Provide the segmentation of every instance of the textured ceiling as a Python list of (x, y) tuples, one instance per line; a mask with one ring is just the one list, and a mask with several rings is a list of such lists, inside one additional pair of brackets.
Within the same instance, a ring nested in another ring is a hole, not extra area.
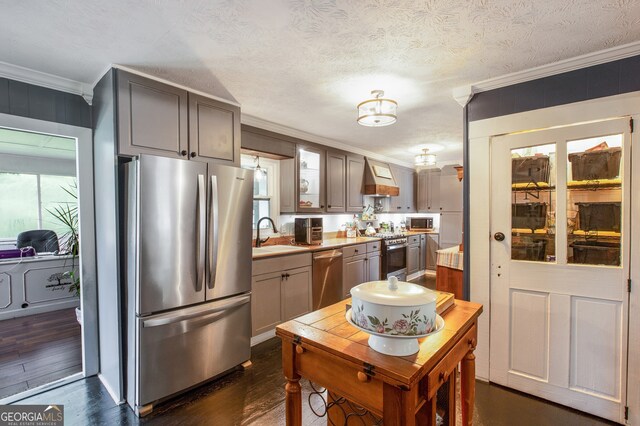
[[(111, 62), (124, 65), (241, 103), (243, 113), (410, 162), (418, 145), (429, 143), (443, 145), (438, 160), (461, 158), (462, 119), (460, 106), (452, 99), (451, 89), (465, 84), (640, 40), (640, 1), (628, 0), (541, 0), (519, 1), (495, 0), (273, 0), (219, 1), (25, 0), (0, 0), (0, 60), (91, 84)], [(357, 125), (355, 104), (367, 98), (371, 89), (382, 89), (399, 103), (397, 124), (383, 128), (367, 128)]]

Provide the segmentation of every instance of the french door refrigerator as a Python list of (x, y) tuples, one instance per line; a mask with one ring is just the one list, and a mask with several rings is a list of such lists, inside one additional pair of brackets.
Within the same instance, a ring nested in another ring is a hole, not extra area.
[(127, 377), (127, 401), (139, 416), (150, 412), (155, 402), (205, 381), (250, 359), (250, 307), (253, 171), (195, 161), (140, 155), (124, 166), (126, 255)]

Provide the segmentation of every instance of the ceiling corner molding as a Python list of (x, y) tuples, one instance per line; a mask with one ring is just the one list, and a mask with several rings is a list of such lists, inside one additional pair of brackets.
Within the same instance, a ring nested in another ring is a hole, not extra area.
[[(481, 81), (468, 86), (472, 89), (473, 93), (478, 93), (546, 77), (576, 70), (638, 55), (640, 55), (640, 41), (638, 41), (587, 54), (582, 55), (552, 63), (513, 73)], [(453, 94), (455, 99), (460, 102), (456, 96), (457, 90), (462, 88), (455, 88)]]
[(42, 72), (4, 62), (0, 62), (0, 77), (6, 78), (48, 88), (64, 92), (82, 96), (89, 105), (91, 105), (93, 96), (93, 89), (89, 84)]
[(470, 100), (473, 96), (475, 92), (474, 90), (474, 86), (470, 85), (466, 86), (455, 87), (452, 91), (452, 96), (460, 106), (465, 107)]
[(409, 163), (355, 147), (343, 142), (336, 140), (320, 136), (279, 124), (250, 115), (243, 113), (241, 115), (241, 123), (250, 126), (300, 139), (338, 149), (351, 152), (384, 162), (391, 162), (398, 165), (410, 168), (415, 166)]

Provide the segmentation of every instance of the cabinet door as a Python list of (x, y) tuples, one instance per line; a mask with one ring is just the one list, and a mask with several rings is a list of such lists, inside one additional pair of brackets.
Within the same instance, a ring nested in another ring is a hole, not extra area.
[(462, 237), (463, 219), (462, 212), (442, 212), (440, 218), (440, 229), (439, 227), (440, 244), (441, 248), (446, 249), (458, 245), (462, 243)]
[(429, 170), (429, 181), (427, 197), (427, 212), (440, 212), (440, 179), (441, 173), (439, 169)]
[(405, 174), (402, 168), (397, 166), (391, 165), (390, 168), (396, 182), (399, 188), (399, 195), (390, 197), (389, 206), (389, 213), (400, 213), (404, 212), (405, 201)]
[(418, 243), (417, 245), (407, 246), (407, 275), (413, 274), (419, 270), (420, 262), (419, 260), (420, 256), (420, 246)]
[(286, 321), (307, 313), (311, 311), (312, 301), (311, 302), (312, 294), (311, 288), (312, 282), (311, 267), (307, 267), (284, 271), (285, 276), (282, 282), (281, 288), (282, 310), (282, 321)]
[(310, 147), (305, 147), (301, 146), (297, 154), (297, 167), (296, 196), (297, 200), (296, 211), (303, 213), (324, 213), (325, 205), (325, 151)]
[(404, 211), (408, 213), (416, 212), (415, 191), (415, 172), (412, 170), (405, 170), (405, 197), (404, 201), (405, 203), (405, 207)]
[(440, 197), (439, 202), (439, 207), (440, 211), (449, 212), (462, 211), (463, 198), (462, 183), (457, 177), (457, 173), (453, 167), (447, 167), (443, 169), (440, 177), (439, 190)]
[(207, 160), (230, 162), (239, 164), (240, 158), (240, 107), (221, 102), (195, 94), (189, 93), (189, 148), (191, 157), (197, 156)]
[(295, 182), (295, 159), (285, 159), (280, 161), (280, 213), (293, 213), (296, 211), (295, 206), (296, 205), (295, 198), (295, 189), (296, 191)]
[(252, 277), (251, 313), (252, 315), (252, 336), (258, 335), (272, 329), (281, 322), (281, 283), (283, 279), (282, 272), (273, 272)]
[(357, 157), (347, 156), (347, 201), (346, 212), (361, 212), (364, 204), (363, 197), (364, 174), (365, 168), (365, 161), (363, 157)]
[(439, 234), (427, 234), (426, 262), (426, 269), (436, 271), (437, 250), (439, 250)]
[(381, 264), (381, 256), (380, 252), (372, 252), (367, 255), (367, 281), (375, 281), (380, 280)]
[(422, 213), (428, 211), (429, 171), (425, 170), (421, 170), (417, 175), (417, 186), (416, 193), (417, 211)]
[(123, 155), (130, 155), (149, 154), (170, 157), (186, 157), (188, 153), (188, 99), (187, 91), (117, 69), (117, 110), (118, 132), (118, 154)]
[(345, 155), (327, 152), (326, 175), (326, 192), (327, 212), (345, 212), (345, 199), (346, 181), (345, 177), (346, 169), (346, 159)]
[(421, 234), (423, 235), (420, 235), (420, 251), (419, 264), (420, 262), (419, 270), (425, 270), (426, 268), (427, 250), (427, 237), (425, 234)]
[(343, 260), (343, 290), (346, 297), (350, 297), (350, 290), (355, 286), (366, 281), (367, 275), (366, 255), (362, 255), (360, 256), (354, 256)]

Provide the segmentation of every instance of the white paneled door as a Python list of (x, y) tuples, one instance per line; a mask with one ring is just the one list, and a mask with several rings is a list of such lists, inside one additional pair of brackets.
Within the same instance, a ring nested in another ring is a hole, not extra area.
[(623, 422), (626, 397), (627, 338), (630, 216), (630, 133), (629, 118), (619, 118), (599, 122), (495, 137), (491, 141), (491, 311), (490, 381), (618, 422)]

